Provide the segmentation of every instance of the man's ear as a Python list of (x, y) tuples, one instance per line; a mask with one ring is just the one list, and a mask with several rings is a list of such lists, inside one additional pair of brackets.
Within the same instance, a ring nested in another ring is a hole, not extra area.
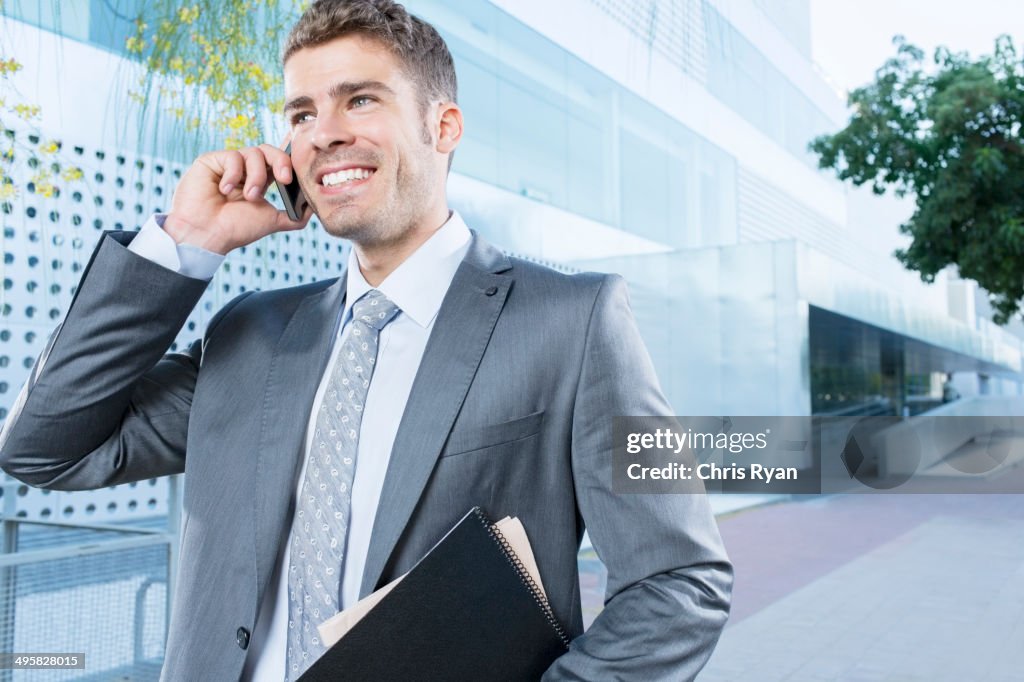
[(453, 151), (460, 142), (463, 131), (463, 119), (461, 109), (453, 102), (443, 102), (438, 105), (439, 132), (436, 149), (440, 153), (447, 154)]

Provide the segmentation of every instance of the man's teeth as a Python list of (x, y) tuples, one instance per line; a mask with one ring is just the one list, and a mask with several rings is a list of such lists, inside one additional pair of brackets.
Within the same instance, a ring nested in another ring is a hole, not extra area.
[(321, 182), (325, 186), (336, 186), (346, 182), (368, 178), (374, 171), (366, 168), (354, 168), (324, 175)]

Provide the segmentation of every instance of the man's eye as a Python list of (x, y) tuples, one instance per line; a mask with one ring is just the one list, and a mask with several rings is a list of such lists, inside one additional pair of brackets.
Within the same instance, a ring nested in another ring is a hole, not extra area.
[(373, 101), (373, 98), (366, 96), (358, 96), (352, 99), (352, 105), (355, 107), (360, 107), (370, 103)]
[(303, 112), (294, 115), (291, 120), (292, 125), (296, 125), (307, 122), (311, 121), (316, 117), (311, 113), (307, 112)]

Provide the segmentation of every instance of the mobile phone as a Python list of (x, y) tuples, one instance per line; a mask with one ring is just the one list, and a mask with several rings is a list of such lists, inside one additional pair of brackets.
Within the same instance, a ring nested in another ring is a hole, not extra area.
[[(293, 167), (291, 182), (284, 186), (279, 182), (275, 180), (275, 184), (280, 195), (286, 211), (290, 219), (294, 221), (299, 221), (303, 218), (308, 202), (301, 189), (298, 180), (298, 175)], [(289, 155), (292, 155), (290, 142), (284, 151)]]

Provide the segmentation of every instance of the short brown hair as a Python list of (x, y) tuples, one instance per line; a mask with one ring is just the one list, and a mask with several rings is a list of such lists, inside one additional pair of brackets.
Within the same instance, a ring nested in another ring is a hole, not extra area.
[(282, 53), (282, 63), (300, 49), (320, 45), (348, 35), (358, 34), (378, 41), (398, 59), (401, 66), (416, 86), (421, 106), (425, 107), (433, 99), (457, 102), (457, 82), (453, 59), (443, 39), (432, 25), (408, 13), (402, 5), (391, 0), (317, 0), (305, 11), (288, 36)]

